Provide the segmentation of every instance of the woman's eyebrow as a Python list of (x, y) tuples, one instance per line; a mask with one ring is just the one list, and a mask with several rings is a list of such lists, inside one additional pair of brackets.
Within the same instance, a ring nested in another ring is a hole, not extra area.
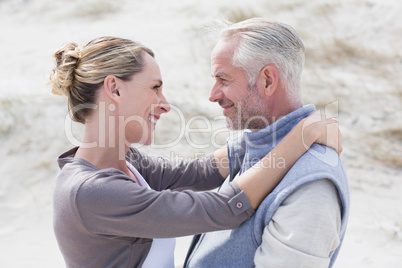
[(153, 81), (158, 82), (158, 86), (162, 86), (163, 85), (163, 81), (159, 79), (156, 79)]

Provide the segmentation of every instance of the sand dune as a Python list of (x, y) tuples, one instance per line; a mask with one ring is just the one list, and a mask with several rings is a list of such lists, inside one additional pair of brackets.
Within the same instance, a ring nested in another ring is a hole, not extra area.
[[(317, 0), (269, 1), (218, 1), (206, 0), (201, 2), (180, 0), (176, 1), (78, 0), (8, 0), (0, 2), (0, 47), (3, 54), (0, 61), (0, 233), (1, 267), (63, 267), (63, 261), (53, 235), (51, 203), (54, 178), (57, 173), (56, 156), (79, 141), (81, 127), (68, 121), (65, 99), (53, 96), (45, 82), (53, 66), (52, 53), (63, 43), (69, 41), (84, 43), (97, 36), (110, 35), (139, 40), (154, 49), (164, 78), (166, 96), (175, 108), (158, 123), (153, 146), (142, 149), (152, 154), (190, 158), (198, 157), (224, 144), (225, 137), (230, 134), (225, 128), (218, 106), (207, 101), (210, 84), (209, 59), (210, 47), (203, 29), (211, 20), (224, 17), (236, 21), (255, 16), (266, 17), (292, 25), (300, 34), (306, 45), (306, 66), (303, 78), (304, 101), (332, 113), (339, 118), (343, 135), (344, 152), (342, 156), (350, 181), (352, 206), (349, 225), (344, 244), (335, 267), (401, 267), (402, 263), (402, 126), (402, 83), (400, 78), (402, 71), (402, 3), (397, 0), (376, 1), (372, 0)], [(178, 264), (183, 260), (189, 238), (180, 238), (176, 251)], [(211, 124), (211, 132), (190, 134), (184, 128), (206, 128), (204, 119), (189, 121), (196, 116), (204, 118)]]

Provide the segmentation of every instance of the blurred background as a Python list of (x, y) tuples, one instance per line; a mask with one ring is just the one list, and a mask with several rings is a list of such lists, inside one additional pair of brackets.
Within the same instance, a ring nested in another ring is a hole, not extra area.
[[(162, 72), (165, 95), (174, 108), (158, 122), (153, 146), (140, 148), (151, 154), (179, 158), (198, 158), (223, 145), (228, 134), (219, 106), (208, 101), (208, 93), (213, 81), (210, 75), (210, 55), (212, 44), (206, 37), (205, 28), (215, 19), (226, 18), (235, 22), (254, 17), (264, 17), (291, 25), (299, 33), (306, 46), (306, 62), (303, 78), (303, 97), (305, 104), (310, 103), (339, 117), (344, 149), (342, 157), (350, 182), (351, 194), (351, 214), (346, 238), (335, 267), (402, 267), (402, 138), (402, 3), (398, 0), (287, 0), (283, 1), (241, 0), (200, 1), (188, 0), (163, 1), (95, 0), (0, 0), (0, 253), (0, 267), (63, 267), (64, 263), (55, 240), (52, 227), (52, 191), (58, 170), (56, 159), (59, 154), (79, 143), (82, 127), (69, 121), (65, 97), (51, 95), (46, 81), (54, 65), (52, 55), (62, 43), (72, 41), (83, 45), (95, 37), (108, 35), (127, 38), (142, 42), (153, 49)], [(183, 261), (190, 237), (178, 239), (176, 254), (177, 264)], [(191, 132), (197, 128), (203, 131)]]

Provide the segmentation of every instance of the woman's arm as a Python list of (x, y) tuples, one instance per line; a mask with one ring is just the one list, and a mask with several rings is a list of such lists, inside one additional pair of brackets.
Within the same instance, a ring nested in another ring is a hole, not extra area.
[[(323, 121), (321, 125), (312, 125), (305, 134), (309, 135), (309, 131), (315, 131), (314, 127), (320, 127), (321, 129), (317, 130), (317, 139), (313, 142), (325, 145), (334, 149), (340, 154), (342, 152), (341, 141), (341, 133), (339, 132), (338, 125), (332, 125), (326, 129), (322, 129), (327, 123)], [(220, 148), (213, 152), (215, 162), (221, 176), (225, 179), (229, 174), (229, 162), (227, 149), (226, 145), (224, 148)], [(307, 127), (312, 124), (320, 121), (323, 119), (319, 112), (316, 112), (304, 119), (304, 126)], [(302, 137), (302, 132), (299, 132), (298, 140), (300, 144), (305, 146), (307, 151), (311, 144), (306, 144)]]
[[(219, 192), (206, 192), (198, 193), (191, 191), (156, 191), (140, 186), (122, 172), (115, 170), (103, 170), (81, 184), (74, 200), (82, 221), (88, 230), (95, 233), (117, 236), (156, 238), (173, 237), (234, 228), (249, 218), (254, 213), (254, 209), (276, 185), (294, 163), (308, 148), (314, 141), (321, 141), (326, 135), (326, 127), (330, 129), (329, 133), (337, 133), (337, 123), (326, 124), (333, 121), (315, 122), (306, 127), (307, 123), (303, 119), (282, 141), (279, 145), (258, 163), (226, 186), (221, 188)], [(284, 157), (286, 161), (286, 168), (263, 168), (271, 154), (275, 157)], [(58, 176), (72, 176), (69, 174), (64, 174)], [(64, 181), (62, 177), (59, 181)]]
[[(333, 148), (339, 153), (343, 150), (340, 144), (340, 134), (337, 121), (330, 118), (322, 118), (319, 114), (315, 113), (299, 122), (281, 142), (269, 153), (252, 167), (239, 176), (233, 181), (244, 191), (248, 198), (252, 207), (256, 209), (263, 200), (276, 186), (285, 175), (291, 167), (311, 146), (315, 142), (327, 145)], [(275, 166), (271, 167), (272, 158), (285, 159), (285, 166)]]
[(141, 152), (134, 148), (130, 148), (126, 158), (140, 173), (148, 183), (152, 189), (159, 191), (166, 189), (177, 190), (179, 191), (187, 189), (195, 191), (202, 191), (214, 189), (220, 186), (226, 178), (221, 176), (216, 166), (216, 163), (213, 155), (211, 154), (199, 159), (188, 160), (184, 159), (171, 159), (164, 157), (159, 157), (151, 156)]

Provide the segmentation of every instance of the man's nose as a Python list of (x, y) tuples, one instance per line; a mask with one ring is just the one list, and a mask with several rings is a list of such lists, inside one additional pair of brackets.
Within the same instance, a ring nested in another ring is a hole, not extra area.
[(214, 84), (211, 89), (209, 97), (209, 100), (212, 102), (217, 102), (222, 99), (223, 99), (223, 93), (220, 88), (217, 84), (218, 83), (214, 83)]

